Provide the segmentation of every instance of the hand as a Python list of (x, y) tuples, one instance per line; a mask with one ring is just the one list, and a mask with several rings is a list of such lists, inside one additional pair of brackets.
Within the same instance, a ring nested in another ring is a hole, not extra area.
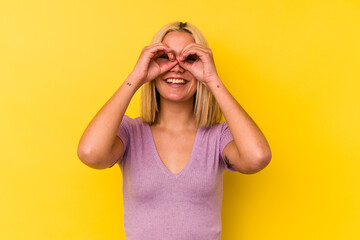
[[(166, 46), (162, 43), (157, 43), (149, 46), (144, 47), (138, 60), (131, 74), (141, 81), (142, 84), (149, 81), (153, 80), (161, 74), (169, 70), (177, 64), (174, 54), (170, 51), (172, 50)], [(169, 59), (171, 61), (161, 61), (160, 65), (157, 60), (159, 56)]]
[(212, 53), (210, 49), (199, 44), (191, 43), (184, 48), (181, 55), (179, 59), (179, 63), (181, 67), (182, 67), (188, 71), (199, 81), (200, 81), (206, 85), (212, 81), (219, 78), (216, 69)]

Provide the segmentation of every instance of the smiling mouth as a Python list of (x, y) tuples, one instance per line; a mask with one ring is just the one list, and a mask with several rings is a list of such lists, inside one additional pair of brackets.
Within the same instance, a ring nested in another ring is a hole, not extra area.
[(188, 81), (184, 79), (174, 79), (170, 78), (165, 80), (167, 83), (176, 84), (186, 84)]

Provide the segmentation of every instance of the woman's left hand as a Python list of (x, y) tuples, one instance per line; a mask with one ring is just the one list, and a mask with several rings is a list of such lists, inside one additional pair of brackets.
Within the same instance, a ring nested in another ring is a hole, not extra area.
[(188, 71), (199, 81), (205, 84), (207, 87), (209, 83), (219, 78), (216, 69), (211, 49), (195, 43), (191, 43), (185, 47), (182, 52), (180, 56), (179, 62), (180, 66)]

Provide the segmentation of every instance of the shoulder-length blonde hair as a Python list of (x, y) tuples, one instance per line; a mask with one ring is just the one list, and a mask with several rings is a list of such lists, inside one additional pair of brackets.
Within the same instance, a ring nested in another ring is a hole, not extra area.
[[(209, 127), (220, 122), (222, 114), (218, 104), (214, 97), (204, 84), (198, 81), (194, 101), (194, 116), (197, 127)], [(160, 108), (160, 99), (159, 94), (155, 86), (155, 81), (151, 81), (144, 84), (141, 88), (141, 120), (151, 125), (157, 122), (158, 115)], [(163, 39), (167, 33), (177, 31), (184, 31), (190, 33), (194, 39), (196, 43), (208, 47), (207, 41), (198, 28), (188, 22), (180, 22), (176, 21), (168, 24), (163, 27), (156, 33), (151, 42), (151, 44), (162, 42)]]

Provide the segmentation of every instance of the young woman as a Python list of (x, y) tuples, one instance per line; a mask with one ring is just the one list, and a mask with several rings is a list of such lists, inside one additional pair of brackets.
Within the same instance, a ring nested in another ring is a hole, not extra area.
[[(117, 163), (122, 171), (123, 181), (124, 223), (126, 239), (134, 240), (169, 239), (220, 239), (221, 226), (222, 178), (225, 168), (231, 171), (249, 174), (260, 171), (270, 162), (271, 154), (269, 145), (261, 131), (250, 117), (230, 94), (217, 74), (212, 53), (205, 38), (195, 26), (189, 23), (173, 22), (164, 26), (155, 36), (150, 45), (144, 48), (133, 70), (121, 86), (95, 116), (81, 137), (78, 148), (78, 155), (82, 162), (95, 169), (103, 169), (111, 167)], [(141, 117), (131, 118), (124, 114), (133, 95), (141, 86)], [(221, 113), (225, 118), (225, 122), (220, 123)]]

